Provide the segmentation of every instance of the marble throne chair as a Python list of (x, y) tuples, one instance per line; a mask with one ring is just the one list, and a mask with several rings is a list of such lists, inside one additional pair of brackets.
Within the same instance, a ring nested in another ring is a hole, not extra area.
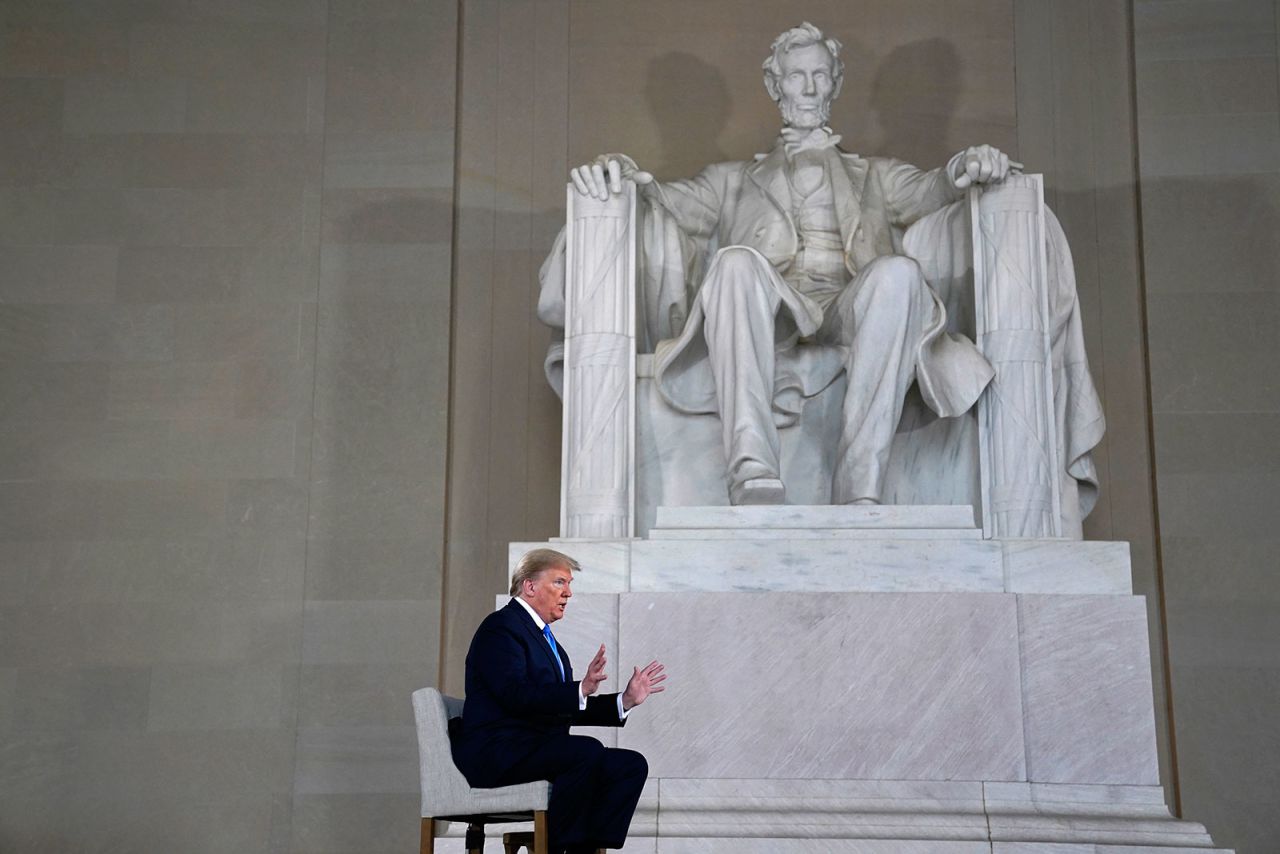
[[(1089, 451), (1102, 435), (1102, 415), (1085, 360), (1069, 250), (1056, 220), (1044, 205), (1041, 175), (1014, 175), (998, 187), (971, 190), (968, 198), (915, 223), (904, 236), (902, 251), (917, 260), (947, 309), (949, 333), (974, 340), (997, 374), (974, 409), (957, 418), (938, 418), (912, 388), (893, 444), (884, 503), (895, 505), (972, 505), (985, 537), (1080, 537), (1081, 520), (1090, 509), (1096, 485)], [(659, 507), (728, 505), (728, 492), (718, 416), (679, 413), (663, 401), (654, 382), (655, 299), (645, 265), (665, 262), (647, 258), (638, 236), (636, 187), (628, 182), (627, 191), (604, 202), (581, 196), (569, 185), (563, 260), (565, 332), (560, 375), (549, 371), (564, 400), (561, 536), (568, 537), (643, 537), (654, 526)], [(790, 504), (827, 505), (846, 382), (842, 373), (828, 388), (804, 401), (796, 420), (780, 427), (782, 475)]]

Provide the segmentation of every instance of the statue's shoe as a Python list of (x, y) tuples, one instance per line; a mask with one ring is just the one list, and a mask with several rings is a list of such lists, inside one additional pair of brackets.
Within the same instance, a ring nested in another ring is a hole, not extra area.
[(785, 488), (781, 480), (776, 478), (755, 478), (733, 485), (730, 490), (730, 501), (732, 505), (772, 505), (783, 504), (785, 499)]

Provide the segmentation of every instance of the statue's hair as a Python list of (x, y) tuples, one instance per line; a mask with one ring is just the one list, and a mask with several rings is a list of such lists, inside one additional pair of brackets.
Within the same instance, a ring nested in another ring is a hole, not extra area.
[(522, 556), (511, 579), (510, 593), (511, 597), (518, 597), (525, 580), (532, 580), (545, 570), (552, 568), (564, 568), (576, 573), (580, 569), (580, 565), (574, 558), (555, 550), (547, 548), (540, 548), (529, 551)]
[(823, 44), (833, 58), (833, 77), (838, 92), (843, 77), (844, 63), (839, 57), (842, 45), (836, 38), (826, 38), (820, 29), (808, 22), (783, 32), (772, 42), (770, 55), (762, 63), (765, 86), (771, 97), (775, 102), (780, 100), (781, 57), (790, 50), (815, 44)]

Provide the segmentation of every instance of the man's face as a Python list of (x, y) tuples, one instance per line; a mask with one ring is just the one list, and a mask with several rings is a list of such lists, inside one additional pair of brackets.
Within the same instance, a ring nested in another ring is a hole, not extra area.
[(778, 103), (785, 125), (798, 129), (813, 129), (826, 125), (837, 87), (834, 78), (834, 60), (824, 44), (816, 44), (795, 48), (785, 53), (780, 60), (781, 76), (779, 83), (780, 98)]
[(568, 601), (571, 596), (572, 573), (567, 567), (551, 567), (545, 569), (532, 579), (524, 583), (523, 597), (545, 623), (550, 624), (562, 618)]

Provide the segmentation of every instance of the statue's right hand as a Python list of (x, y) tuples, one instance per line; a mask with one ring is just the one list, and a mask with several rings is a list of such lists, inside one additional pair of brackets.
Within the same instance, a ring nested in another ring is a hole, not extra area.
[(571, 179), (579, 193), (605, 202), (611, 193), (616, 194), (621, 192), (623, 179), (628, 178), (641, 185), (653, 182), (653, 177), (650, 173), (639, 170), (633, 161), (624, 156), (602, 155), (589, 164), (585, 164), (571, 170)]

